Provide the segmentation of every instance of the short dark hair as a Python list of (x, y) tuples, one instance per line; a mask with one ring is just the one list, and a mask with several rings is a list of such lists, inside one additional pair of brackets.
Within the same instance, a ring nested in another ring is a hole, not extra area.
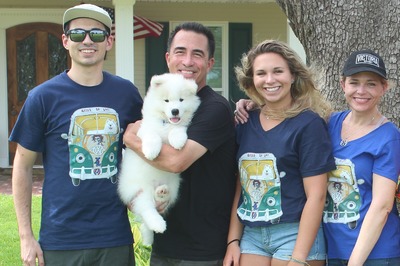
[(202, 34), (206, 36), (208, 40), (208, 46), (209, 58), (213, 58), (214, 57), (215, 47), (215, 39), (213, 34), (211, 30), (207, 27), (202, 24), (195, 22), (185, 22), (175, 27), (177, 28), (175, 28), (170, 34), (168, 40), (167, 46), (167, 50), (169, 53), (171, 46), (171, 44), (175, 36), (178, 32), (182, 30), (187, 31), (192, 31), (199, 34)]

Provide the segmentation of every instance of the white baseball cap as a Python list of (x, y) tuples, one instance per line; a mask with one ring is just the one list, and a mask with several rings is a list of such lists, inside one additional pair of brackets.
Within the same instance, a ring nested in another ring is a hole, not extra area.
[(63, 26), (70, 21), (74, 19), (81, 18), (88, 18), (96, 20), (102, 23), (103, 24), (110, 30), (112, 26), (112, 21), (110, 16), (108, 12), (102, 8), (92, 4), (81, 4), (76, 6), (75, 6), (66, 10), (63, 17)]

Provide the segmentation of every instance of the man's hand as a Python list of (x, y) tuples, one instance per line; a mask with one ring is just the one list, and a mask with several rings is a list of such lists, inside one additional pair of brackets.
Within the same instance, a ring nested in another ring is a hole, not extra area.
[(133, 150), (134, 150), (134, 143), (139, 139), (137, 135), (138, 130), (139, 130), (141, 124), (141, 120), (139, 120), (134, 123), (129, 123), (123, 135), (123, 143), (129, 148)]
[[(169, 190), (166, 195), (165, 190), (161, 191), (163, 192), (157, 191), (163, 186), (160, 186), (156, 188), (155, 198), (154, 198), (156, 210), (161, 214), (163, 214), (166, 212), (167, 208), (169, 205)], [(135, 201), (140, 194), (143, 193), (143, 190), (139, 190), (127, 206), (130, 211), (133, 212), (133, 207), (135, 203)], [(162, 196), (160, 196), (160, 193), (162, 193)]]
[[(21, 238), (21, 258), (23, 262), (23, 266), (37, 266), (35, 265), (44, 266), (44, 261), (43, 252), (38, 242), (34, 238), (33, 236), (23, 240)], [(38, 264), (36, 262), (37, 260)]]

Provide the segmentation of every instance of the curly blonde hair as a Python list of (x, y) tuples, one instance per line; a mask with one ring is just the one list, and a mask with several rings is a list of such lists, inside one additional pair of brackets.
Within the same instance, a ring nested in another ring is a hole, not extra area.
[(253, 79), (253, 64), (257, 56), (266, 53), (276, 53), (283, 57), (287, 63), (290, 71), (295, 78), (290, 90), (292, 99), (292, 105), (286, 110), (268, 110), (268, 117), (278, 119), (283, 119), (293, 117), (306, 110), (311, 110), (318, 114), (326, 120), (331, 112), (331, 106), (322, 96), (313, 78), (311, 70), (303, 64), (298, 55), (285, 43), (275, 40), (265, 40), (255, 46), (242, 56), (241, 62), (241, 66), (235, 67), (236, 76), (240, 87), (252, 101), (254, 101), (259, 107), (263, 107), (266, 103), (262, 95), (259, 94), (255, 87)]

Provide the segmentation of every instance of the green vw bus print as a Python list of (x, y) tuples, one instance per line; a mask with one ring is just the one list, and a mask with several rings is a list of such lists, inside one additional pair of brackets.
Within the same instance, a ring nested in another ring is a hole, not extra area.
[(350, 160), (346, 159), (345, 160), (336, 158), (335, 157), (337, 168), (329, 173), (328, 174), (328, 190), (323, 217), (323, 221), (326, 223), (346, 223), (351, 230), (357, 227), (357, 221), (360, 217), (359, 211), (362, 203), (358, 187), (358, 184), (362, 184), (365, 180), (357, 180), (354, 170), (354, 165)]
[(68, 139), (69, 151), (69, 157), (70, 169), (69, 174), (72, 179), (72, 183), (76, 186), (80, 185), (81, 180), (106, 178), (110, 179), (112, 183), (116, 183), (118, 144), (119, 140), (120, 126), (118, 115), (114, 109), (102, 107), (93, 107), (89, 108), (83, 108), (75, 111), (71, 117), (71, 122), (68, 134), (63, 134), (64, 138)]
[(237, 211), (238, 215), (242, 220), (255, 221), (269, 221), (272, 223), (278, 223), (282, 215), (281, 202), (281, 192), (280, 177), (277, 170), (275, 157), (269, 153), (258, 154), (254, 153), (246, 153), (239, 159), (240, 180), (242, 187), (242, 195), (243, 201)]

